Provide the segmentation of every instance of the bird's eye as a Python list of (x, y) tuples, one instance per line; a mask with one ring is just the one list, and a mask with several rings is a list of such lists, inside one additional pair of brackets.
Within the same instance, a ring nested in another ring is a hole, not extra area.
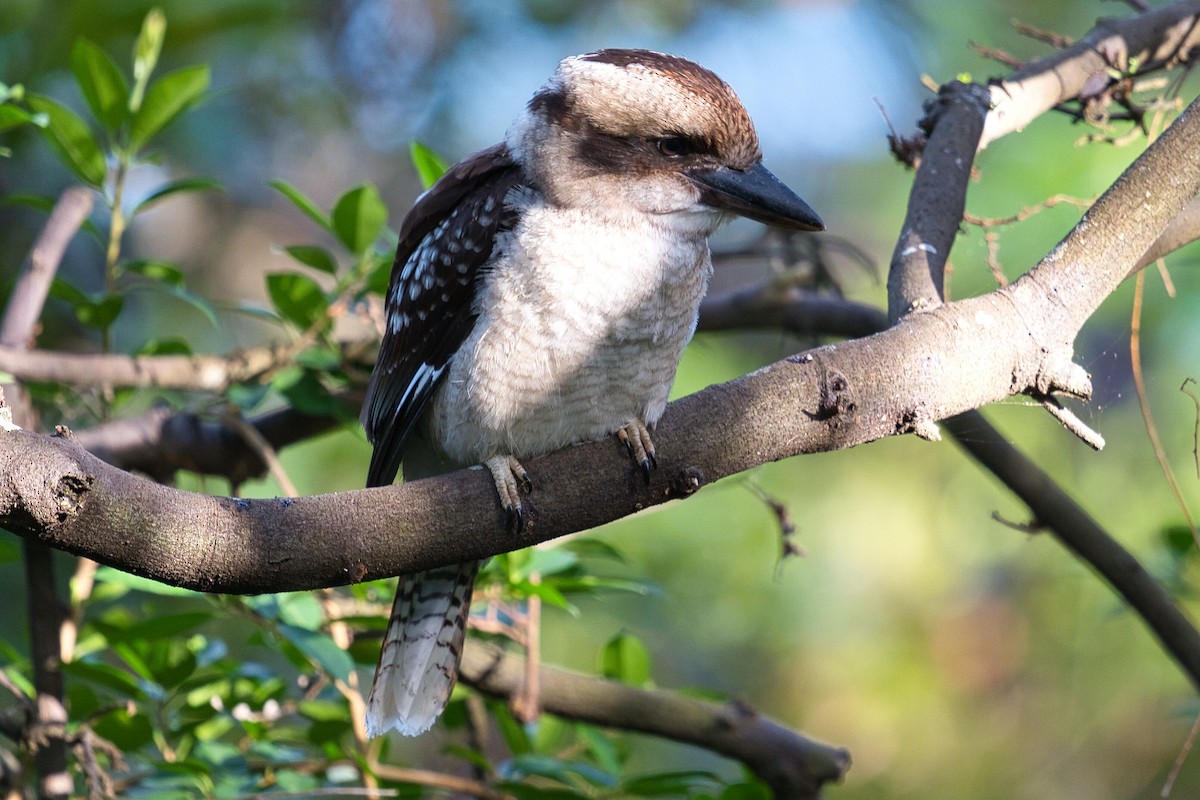
[(673, 158), (688, 154), (692, 149), (690, 143), (685, 137), (679, 136), (669, 136), (657, 140), (657, 149), (664, 157)]

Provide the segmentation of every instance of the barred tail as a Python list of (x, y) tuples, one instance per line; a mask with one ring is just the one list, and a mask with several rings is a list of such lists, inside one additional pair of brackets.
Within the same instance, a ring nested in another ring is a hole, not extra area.
[(366, 726), (368, 736), (375, 737), (393, 728), (406, 735), (415, 736), (429, 729), (446, 706), (457, 678), (473, 586), (480, 562), (472, 561), (401, 577), (367, 705)]

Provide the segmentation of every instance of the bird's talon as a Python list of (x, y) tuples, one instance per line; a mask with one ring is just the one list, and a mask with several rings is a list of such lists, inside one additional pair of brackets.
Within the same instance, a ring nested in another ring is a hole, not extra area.
[(625, 446), (627, 451), (635, 463), (640, 469), (647, 484), (650, 483), (653, 470), (657, 467), (656, 451), (647, 426), (638, 420), (630, 423), (616, 432), (617, 437)]
[(507, 529), (518, 534), (525, 529), (526, 515), (520, 494), (530, 494), (532, 490), (532, 482), (523, 466), (512, 456), (495, 456), (484, 462), (492, 475), (501, 506), (505, 512)]

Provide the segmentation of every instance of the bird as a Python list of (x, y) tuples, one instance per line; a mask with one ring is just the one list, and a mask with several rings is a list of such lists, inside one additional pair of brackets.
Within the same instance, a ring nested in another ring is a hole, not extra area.
[[(712, 268), (708, 237), (734, 214), (797, 230), (824, 230), (818, 214), (764, 166), (755, 126), (734, 90), (713, 72), (685, 58), (642, 49), (607, 49), (565, 58), (512, 124), (502, 142), (458, 161), (417, 200), (402, 223), (385, 302), (385, 323), (379, 355), (364, 400), (362, 422), (373, 448), (366, 485), (389, 486), (402, 466), (405, 480), (475, 464), (487, 465), (509, 526), (519, 531), (529, 519), (526, 498), (535, 488), (521, 462), (573, 443), (616, 435), (648, 482), (658, 460), (652, 432), (663, 413), (684, 347), (694, 332)], [(401, 577), (367, 705), (365, 728), (372, 738), (393, 729), (413, 737), (429, 729), (444, 709), (456, 681), (475, 578), (481, 562), (473, 561)]]

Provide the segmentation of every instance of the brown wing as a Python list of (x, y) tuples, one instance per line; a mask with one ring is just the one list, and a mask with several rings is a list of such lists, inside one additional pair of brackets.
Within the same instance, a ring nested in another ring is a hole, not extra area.
[(416, 203), (403, 222), (386, 300), (386, 327), (379, 355), (365, 398), (361, 418), (374, 449), (368, 473), (367, 486), (389, 485), (396, 477), (405, 444), (449, 366), (451, 360), (472, 329), (477, 318), (473, 306), (478, 281), (491, 260), (498, 234), (513, 227), (517, 215), (504, 203), (511, 190), (521, 182), (521, 172), (502, 143), (479, 152), (454, 165)]

